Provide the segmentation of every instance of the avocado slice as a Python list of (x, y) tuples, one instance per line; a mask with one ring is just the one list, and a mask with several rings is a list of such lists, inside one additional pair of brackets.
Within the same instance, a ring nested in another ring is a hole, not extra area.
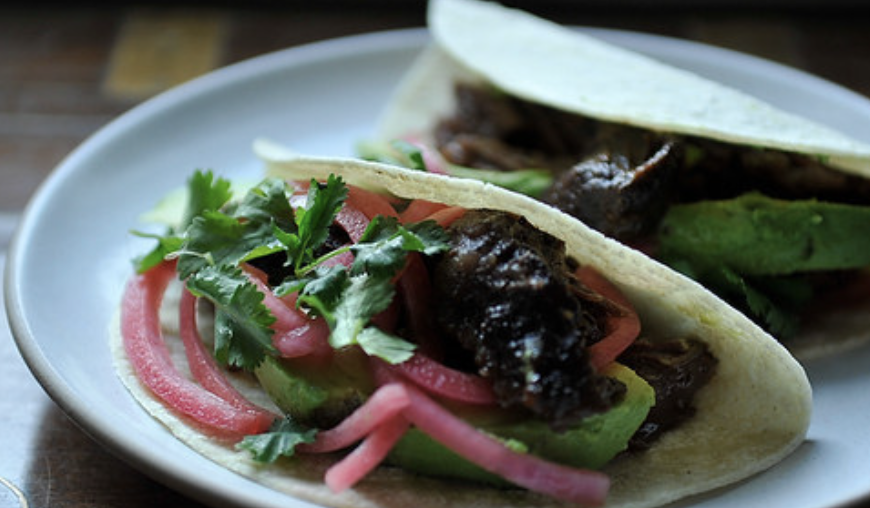
[(336, 351), (331, 361), (321, 365), (309, 365), (289, 359), (266, 357), (254, 372), (259, 382), (270, 398), (285, 414), (301, 424), (319, 428), (328, 428), (334, 426), (368, 398), (374, 388), (366, 366), (366, 360), (362, 352), (350, 348), (346, 350)]
[[(641, 425), (655, 401), (655, 395), (651, 386), (627, 367), (614, 363), (604, 374), (622, 381), (627, 387), (625, 398), (607, 412), (588, 417), (580, 425), (563, 433), (555, 433), (545, 423), (538, 421), (505, 421), (496, 409), (492, 414), (476, 412), (461, 415), (517, 452), (532, 453), (565, 464), (583, 468), (600, 468), (627, 447), (628, 441)], [(255, 373), (266, 392), (279, 408), (299, 423), (326, 429), (333, 426), (368, 397), (374, 389), (360, 356), (350, 351), (337, 353), (337, 359), (329, 364), (315, 368), (288, 360), (269, 357), (256, 369)], [(388, 463), (425, 475), (456, 478), (498, 485), (508, 485), (505, 481), (454, 453), (412, 426), (394, 447), (387, 459)]]
[[(614, 364), (604, 373), (623, 382), (627, 389), (625, 398), (607, 412), (587, 417), (579, 426), (562, 433), (555, 433), (543, 422), (530, 420), (519, 422), (494, 423), (488, 422), (480, 424), (478, 428), (502, 440), (511, 448), (517, 451), (531, 453), (561, 463), (581, 468), (599, 469), (628, 447), (628, 442), (643, 422), (655, 401), (655, 393), (651, 386), (630, 369), (619, 364)], [(389, 463), (426, 475), (464, 479), (498, 485), (506, 485), (504, 480), (471, 463), (433, 440), (415, 428), (411, 428), (392, 450), (388, 458)]]
[(870, 207), (810, 200), (790, 201), (772, 198), (753, 192), (728, 200), (698, 202), (672, 206), (664, 217), (659, 230), (659, 257), (669, 264), (686, 263), (698, 274), (725, 267), (744, 275), (779, 275), (810, 271), (858, 268), (870, 265)]

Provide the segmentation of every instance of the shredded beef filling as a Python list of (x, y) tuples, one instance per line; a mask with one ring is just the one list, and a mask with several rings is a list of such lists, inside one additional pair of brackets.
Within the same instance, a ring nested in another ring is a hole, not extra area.
[(641, 427), (632, 438), (629, 444), (630, 449), (637, 450), (647, 449), (663, 433), (677, 426), (695, 414), (693, 402), (696, 392), (709, 381), (715, 370), (716, 360), (703, 343), (687, 339), (656, 343), (640, 340), (634, 343), (620, 358), (620, 362), (632, 369), (655, 389), (656, 402)]
[(554, 175), (554, 185), (539, 198), (588, 223), (591, 227), (626, 243), (639, 242), (652, 230), (670, 203), (732, 198), (751, 190), (759, 190), (773, 197), (792, 199), (814, 198), (849, 203), (870, 203), (870, 180), (831, 170), (812, 157), (750, 147), (741, 147), (694, 137), (659, 134), (627, 126), (598, 121), (518, 99), (490, 89), (459, 84), (456, 89), (458, 107), (452, 116), (439, 123), (435, 133), (437, 148), (450, 161), (464, 166), (508, 171), (531, 168), (551, 170)]
[[(611, 309), (599, 296), (591, 293), (573, 275), (573, 262), (567, 258), (562, 241), (536, 229), (522, 218), (508, 213), (482, 210), (469, 212), (449, 228), (451, 247), (432, 265), (434, 318), (439, 334), (455, 361), (457, 350), (472, 358), (466, 362), (457, 362), (491, 379), (501, 406), (525, 409), (548, 423), (556, 431), (568, 428), (590, 414), (606, 410), (623, 397), (625, 388), (621, 383), (597, 374), (589, 364), (587, 347), (603, 338), (604, 320)], [(660, 342), (639, 339), (618, 360), (633, 369), (656, 389), (656, 404), (630, 445), (633, 450), (645, 449), (664, 432), (675, 427), (694, 414), (693, 402), (696, 394), (712, 377), (717, 362), (700, 341), (686, 339)]]
[(623, 396), (625, 387), (620, 383), (596, 373), (589, 364), (587, 347), (602, 338), (606, 307), (588, 296), (588, 292), (569, 272), (563, 242), (532, 227), (522, 218), (502, 212), (471, 211), (450, 227), (451, 247), (435, 264), (433, 276), (436, 323), (444, 337), (455, 341), (471, 352), (480, 374), (491, 379), (500, 404), (507, 407), (523, 407), (549, 423), (555, 429), (566, 429), (590, 414), (606, 410)]

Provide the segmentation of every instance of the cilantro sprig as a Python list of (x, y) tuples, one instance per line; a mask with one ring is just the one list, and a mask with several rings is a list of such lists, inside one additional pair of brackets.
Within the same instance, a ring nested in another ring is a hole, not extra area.
[(287, 255), (287, 265), (293, 266), (298, 277), (323, 260), (314, 258), (314, 251), (327, 240), (330, 227), (346, 199), (348, 194), (347, 188), (340, 178), (330, 175), (325, 185), (319, 185), (315, 182), (311, 182), (307, 196), (308, 208), (300, 208), (296, 210), (295, 219), (295, 228), (280, 228), (275, 231), (276, 237), (282, 244)]
[[(215, 304), (215, 356), (224, 363), (249, 370), (255, 369), (266, 355), (276, 354), (272, 342), (274, 317), (263, 302), (263, 296), (241, 268), (240, 264), (271, 256), (282, 256), (287, 274), (274, 290), (278, 295), (299, 291), (298, 305), (313, 315), (322, 316), (331, 327), (330, 344), (336, 348), (359, 346), (366, 352), (392, 363), (400, 363), (413, 355), (414, 345), (371, 324), (371, 318), (389, 307), (395, 295), (392, 279), (405, 264), (410, 252), (432, 255), (447, 247), (446, 233), (432, 221), (402, 226), (395, 218), (377, 217), (370, 223), (359, 242), (324, 253), (320, 251), (329, 237), (329, 229), (347, 199), (348, 188), (340, 177), (330, 176), (325, 183), (311, 182), (305, 207), (293, 209), (289, 202), (290, 188), (283, 180), (270, 178), (253, 187), (240, 200), (232, 201), (229, 182), (208, 172), (197, 171), (188, 182), (188, 201), (183, 219), (163, 236), (152, 235), (159, 243), (152, 251), (137, 260), (137, 270), (144, 271), (165, 259), (176, 259), (178, 275), (195, 295), (206, 298)], [(349, 251), (355, 255), (350, 270), (340, 266), (326, 267), (325, 260)]]
[(371, 318), (389, 307), (396, 292), (391, 280), (405, 264), (408, 252), (416, 252), (433, 255), (447, 248), (447, 235), (433, 220), (403, 226), (393, 217), (379, 216), (372, 220), (357, 243), (333, 252), (353, 251), (355, 257), (349, 271), (341, 267), (319, 268), (303, 280), (289, 282), (279, 289), (279, 293), (300, 290), (298, 302), (325, 318), (331, 329), (330, 344), (337, 349), (358, 344), (367, 354), (379, 357), (393, 363), (401, 363), (413, 355), (414, 345), (370, 325)]
[(186, 205), (183, 215), (164, 235), (157, 235), (133, 232), (139, 236), (153, 238), (158, 241), (158, 245), (147, 254), (138, 258), (134, 262), (136, 270), (141, 273), (157, 265), (180, 249), (184, 242), (183, 231), (193, 222), (194, 218), (209, 212), (218, 210), (232, 198), (231, 183), (224, 179), (216, 179), (212, 172), (196, 171), (187, 181)]
[(305, 428), (290, 418), (277, 420), (266, 433), (246, 436), (236, 445), (236, 449), (249, 451), (255, 461), (262, 463), (273, 463), (281, 456), (293, 457), (296, 446), (303, 443), (313, 443), (318, 429)]

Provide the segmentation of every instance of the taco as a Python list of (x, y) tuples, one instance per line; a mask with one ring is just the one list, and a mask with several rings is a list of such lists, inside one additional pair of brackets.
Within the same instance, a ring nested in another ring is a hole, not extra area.
[(269, 177), (239, 198), (226, 181), (198, 171), (189, 181), (186, 213), (138, 263), (124, 296), (113, 346), (120, 375), (140, 403), (184, 442), (225, 467), (293, 496), (330, 507), (451, 506), (655, 506), (737, 482), (775, 465), (802, 444), (811, 414), (811, 389), (801, 365), (774, 339), (698, 284), (531, 198), (478, 181), (462, 180), (365, 161), (298, 157), (265, 141), (256, 150), (266, 160)]
[(870, 278), (870, 147), (823, 126), (775, 108), (741, 92), (523, 12), (472, 0), (433, 0), (428, 19), (434, 42), (418, 57), (384, 112), (374, 141), (360, 147), (362, 157), (421, 167), (459, 177), (482, 179), (529, 194), (576, 217), (610, 237), (643, 251), (692, 277), (746, 313), (802, 358), (870, 340)]

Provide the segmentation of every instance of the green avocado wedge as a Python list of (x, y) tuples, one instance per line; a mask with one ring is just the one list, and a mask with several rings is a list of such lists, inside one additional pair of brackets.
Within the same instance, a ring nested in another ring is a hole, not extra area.
[(814, 200), (788, 201), (770, 198), (758, 193), (749, 193), (730, 200), (708, 201), (672, 206), (663, 220), (659, 232), (659, 256), (668, 263), (681, 262), (690, 264), (694, 271), (701, 273), (725, 267), (743, 275), (781, 275), (814, 271), (858, 268), (870, 265), (870, 207), (824, 202)]
[[(622, 401), (606, 412), (588, 417), (578, 426), (562, 433), (555, 433), (543, 422), (535, 420), (501, 423), (481, 423), (480, 428), (503, 441), (514, 450), (531, 453), (564, 464), (587, 469), (599, 469), (627, 448), (629, 440), (642, 424), (655, 401), (654, 389), (630, 369), (619, 364), (613, 364), (605, 374), (625, 383), (627, 391)], [(418, 430), (411, 429), (394, 447), (388, 459), (389, 463), (426, 475), (470, 480), (498, 485), (506, 485), (505, 481), (472, 464), (436, 442)]]
[(362, 403), (374, 389), (371, 380), (365, 375), (366, 371), (361, 364), (364, 360), (354, 349), (336, 353), (336, 361), (331, 363), (327, 368), (321, 369), (267, 356), (255, 371), (257, 379), (269, 397), (282, 412), (301, 424), (318, 427), (332, 425), (350, 410)]
[[(605, 373), (625, 384), (627, 390), (624, 398), (607, 412), (588, 417), (578, 426), (562, 433), (555, 433), (543, 422), (535, 420), (504, 421), (486, 411), (473, 411), (466, 414), (468, 420), (517, 451), (532, 453), (564, 464), (587, 469), (599, 469), (627, 448), (628, 441), (644, 421), (655, 400), (654, 389), (630, 369), (619, 364), (612, 364)], [(331, 373), (301, 369), (287, 363), (268, 358), (255, 372), (261, 384), (276, 405), (298, 422), (309, 423), (320, 421), (361, 402), (366, 396), (366, 390), (359, 390), (359, 372), (354, 373), (353, 358), (346, 359), (344, 369), (333, 367)], [(421, 431), (411, 428), (395, 446), (388, 457), (388, 463), (425, 475), (461, 479), (497, 485), (508, 485), (504, 480), (471, 463), (433, 440)]]

